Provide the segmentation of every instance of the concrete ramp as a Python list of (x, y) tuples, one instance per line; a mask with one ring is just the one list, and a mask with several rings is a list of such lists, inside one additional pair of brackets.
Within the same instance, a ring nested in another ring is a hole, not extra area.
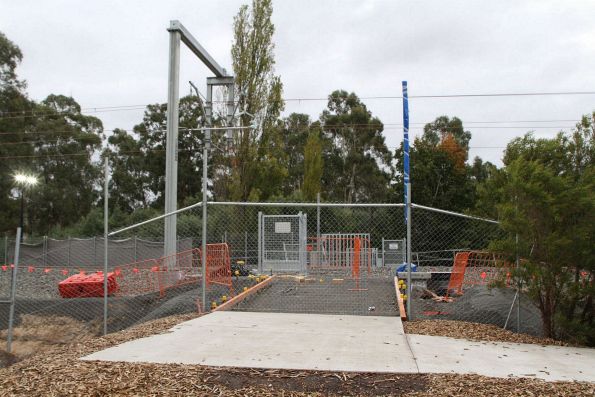
[(296, 369), (310, 369), (340, 371), (391, 372), (416, 373), (417, 367), (407, 344), (401, 321), (399, 317), (265, 313), (223, 311), (209, 314), (177, 325), (168, 333), (135, 340), (86, 356), (83, 360), (93, 360), (137, 362), (196, 364), (214, 366)]

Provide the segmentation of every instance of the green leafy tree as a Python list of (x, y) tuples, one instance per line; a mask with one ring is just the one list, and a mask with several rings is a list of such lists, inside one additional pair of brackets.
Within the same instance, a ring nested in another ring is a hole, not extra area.
[(258, 127), (253, 129), (244, 129), (238, 132), (234, 138), (231, 180), (227, 196), (235, 200), (247, 200), (266, 199), (268, 195), (273, 194), (271, 181), (281, 180), (287, 176), (287, 170), (283, 166), (284, 149), (280, 135), (282, 129), (278, 124), (278, 118), (284, 106), (282, 99), (282, 84), (279, 76), (274, 75), (275, 62), (273, 36), (275, 29), (271, 19), (273, 10), (272, 0), (252, 0), (252, 7), (242, 6), (234, 21), (234, 36), (231, 53), (236, 86), (237, 99), (241, 125)]
[(114, 210), (116, 207), (126, 212), (131, 212), (138, 208), (145, 208), (149, 206), (150, 202), (149, 192), (151, 192), (150, 186), (151, 176), (145, 169), (145, 164), (147, 155), (142, 151), (141, 143), (134, 136), (121, 129), (115, 129), (108, 139), (108, 146), (103, 154), (108, 156), (111, 170), (109, 192), (110, 190), (110, 201), (109, 199), (110, 210)]
[[(113, 175), (114, 201), (124, 212), (149, 205), (161, 208), (164, 204), (165, 172), (165, 160), (167, 104), (153, 104), (147, 106), (141, 122), (134, 127), (132, 134), (118, 129), (109, 140), (109, 150)], [(185, 96), (180, 99), (179, 106), (178, 172), (178, 205), (183, 204), (190, 198), (199, 196), (201, 192), (203, 134), (196, 129), (203, 124), (203, 114), (200, 104), (195, 96)]]
[(432, 122), (425, 125), (423, 134), (426, 141), (431, 144), (437, 146), (442, 142), (444, 142), (448, 135), (451, 135), (458, 145), (466, 151), (468, 151), (471, 138), (471, 133), (464, 129), (462, 120), (457, 117), (450, 118), (447, 116), (440, 116)]
[(287, 117), (283, 119), (283, 128), (282, 135), (286, 156), (285, 158), (286, 162), (285, 166), (288, 174), (283, 183), (283, 194), (290, 195), (295, 192), (302, 189), (305, 179), (305, 149), (311, 133), (311, 127), (312, 123), (309, 116), (305, 114), (292, 113)]
[(31, 128), (33, 121), (32, 112), (35, 108), (35, 104), (27, 98), (25, 91), (26, 83), (18, 78), (15, 70), (22, 59), (22, 54), (19, 48), (0, 31), (0, 129), (3, 133), (0, 137), (0, 157), (12, 157), (8, 160), (0, 161), (0, 231), (9, 232), (14, 232), (17, 226), (19, 218), (19, 209), (13, 177), (14, 173), (20, 171), (31, 171), (31, 159), (18, 156), (31, 156), (33, 153), (31, 145), (21, 143), (27, 138), (24, 133)]
[(7, 133), (0, 136), (0, 156), (10, 158), (0, 163), (0, 215), (3, 230), (14, 230), (18, 221), (18, 202), (13, 177), (16, 172), (25, 172), (36, 175), (40, 184), (25, 195), (26, 201), (25, 234), (46, 234), (52, 227), (67, 227), (75, 223), (92, 209), (97, 202), (99, 169), (94, 155), (100, 149), (103, 135), (103, 128), (100, 119), (82, 114), (79, 104), (72, 98), (61, 95), (50, 95), (40, 103), (29, 100), (25, 92), (26, 84), (17, 78), (16, 67), (22, 59), (22, 52), (0, 32), (0, 130)]
[(321, 114), (321, 122), (323, 131), (325, 172), (323, 176), (323, 185), (327, 199), (348, 202), (383, 201), (387, 199), (389, 191), (391, 164), (392, 156), (385, 143), (385, 139), (382, 133), (384, 127), (381, 121), (372, 114), (356, 95), (342, 90), (336, 90), (329, 97), (327, 109)]
[(305, 146), (304, 155), (304, 175), (303, 194), (306, 201), (314, 201), (321, 188), (321, 181), (323, 173), (324, 163), (322, 155), (322, 145), (318, 131), (312, 131), (309, 135)]
[[(462, 212), (474, 206), (475, 183), (474, 178), (480, 178), (491, 169), (489, 163), (484, 165), (480, 158), (475, 159), (474, 166), (468, 166), (466, 162), (469, 142), (471, 138), (471, 133), (464, 130), (461, 120), (455, 117), (440, 116), (432, 123), (426, 124), (422, 137), (415, 139), (413, 144), (410, 148), (412, 199), (414, 203), (458, 212)], [(402, 144), (395, 154), (398, 170), (403, 170), (403, 149)], [(396, 178), (395, 186), (399, 197), (403, 197), (403, 177), (400, 173)]]
[(595, 145), (592, 131), (592, 119), (588, 117), (580, 123), (572, 134), (559, 134), (555, 139), (536, 139), (530, 134), (514, 140), (508, 145), (504, 158), (505, 167), (502, 171), (484, 182), (479, 193), (478, 205), (488, 212), (490, 206), (494, 206), (507, 237), (492, 244), (494, 249), (508, 254), (511, 259), (518, 255), (522, 258), (517, 276), (541, 312), (545, 336), (574, 339), (591, 345), (595, 344), (594, 322), (595, 310), (593, 306), (595, 269), (595, 172), (593, 152)]
[(34, 125), (26, 135), (31, 136), (30, 144), (37, 161), (32, 165), (33, 171), (40, 178), (40, 184), (31, 194), (32, 203), (28, 206), (29, 218), (35, 234), (46, 234), (52, 225), (66, 226), (75, 223), (92, 209), (99, 199), (100, 187), (98, 183), (101, 168), (93, 156), (101, 149), (103, 130), (102, 123), (98, 118), (82, 114), (80, 106), (73, 98), (60, 95), (50, 95), (36, 107), (36, 111), (43, 116), (36, 119)]

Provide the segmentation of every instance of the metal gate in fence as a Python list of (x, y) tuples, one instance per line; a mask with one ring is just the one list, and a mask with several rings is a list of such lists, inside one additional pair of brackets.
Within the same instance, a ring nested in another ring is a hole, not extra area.
[(371, 245), (371, 238), (369, 233), (323, 233), (320, 238), (314, 237), (309, 237), (309, 267), (312, 269), (324, 269), (347, 270), (351, 273), (357, 255), (357, 262), (360, 267), (368, 270), (376, 266), (376, 252)]
[(301, 212), (295, 215), (266, 215), (259, 211), (259, 232), (258, 236), (259, 254), (259, 270), (261, 273), (290, 272), (306, 272), (307, 252), (306, 244), (307, 238), (307, 220), (306, 215)]

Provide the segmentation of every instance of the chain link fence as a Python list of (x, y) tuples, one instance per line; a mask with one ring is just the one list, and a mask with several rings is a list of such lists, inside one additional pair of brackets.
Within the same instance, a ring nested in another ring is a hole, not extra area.
[[(109, 234), (107, 253), (108, 299), (103, 298), (104, 237), (30, 240), (22, 244), (19, 265), (16, 274), (15, 327), (33, 323), (71, 322), (77, 336), (101, 334), (105, 322), (109, 333), (150, 320), (174, 314), (193, 313), (213, 309), (263, 281), (265, 275), (272, 278), (256, 292), (239, 301), (231, 310), (250, 311), (362, 315), (399, 315), (393, 277), (406, 280), (406, 227), (403, 204), (285, 203), (243, 203), (211, 202), (207, 204), (206, 267), (203, 259), (201, 203), (177, 211), (177, 250), (168, 256), (164, 252), (164, 230), (166, 216), (159, 216)], [(512, 265), (487, 253), (490, 242), (503, 237), (497, 222), (413, 204), (411, 231), (412, 274), (411, 297), (402, 289), (403, 298), (410, 300), (410, 319), (447, 319), (488, 323), (528, 333), (541, 334), (539, 314), (532, 304), (511, 283), (508, 277)], [(14, 241), (5, 237), (0, 275), (0, 295), (4, 298), (10, 296), (13, 271)], [(0, 327), (7, 330), (9, 304), (1, 304)], [(67, 280), (85, 280), (84, 291), (76, 290)]]
[[(105, 302), (103, 298), (104, 242), (103, 236), (85, 239), (70, 238), (61, 240), (49, 238), (41, 238), (37, 240), (27, 240), (21, 244), (17, 272), (14, 271), (15, 240), (6, 239), (7, 245), (5, 260), (0, 267), (0, 295), (4, 303), (0, 306), (0, 329), (7, 330), (9, 323), (9, 317), (12, 277), (16, 274), (14, 309), (15, 352), (24, 357), (44, 343), (65, 343), (80, 338), (96, 336), (103, 332)], [(161, 317), (160, 312), (153, 312), (162, 306), (163, 294), (143, 293), (140, 287), (146, 285), (147, 280), (140, 277), (146, 269), (139, 265), (123, 283), (120, 268), (126, 269), (123, 265), (146, 262), (163, 257), (164, 245), (161, 231), (154, 236), (144, 233), (120, 238), (116, 236), (108, 239), (108, 260), (109, 290), (107, 328), (109, 332), (118, 331), (144, 320)], [(193, 239), (181, 238), (178, 243), (178, 249), (182, 252), (193, 247)], [(128, 281), (135, 277), (139, 292), (135, 294), (125, 294), (130, 288)], [(83, 292), (79, 284), (69, 283), (65, 280), (79, 281), (87, 279)], [(6, 341), (8, 332), (3, 331), (0, 337)], [(115, 291), (114, 285), (122, 285), (122, 291)], [(187, 310), (196, 311), (196, 302)], [(138, 232), (151, 232), (146, 228)]]
[(209, 235), (226, 236), (235, 260), (243, 264), (247, 272), (274, 276), (274, 280), (260, 291), (235, 306), (234, 310), (277, 312), (366, 315), (397, 315), (395, 291), (393, 281), (396, 266), (384, 266), (381, 253), (383, 239), (403, 239), (405, 232), (402, 204), (352, 204), (254, 203), (210, 203), (208, 225)]
[(416, 319), (436, 319), (455, 320), (493, 324), (510, 330), (538, 335), (542, 335), (542, 326), (539, 311), (523, 293), (517, 289), (512, 280), (512, 274), (515, 264), (506, 261), (489, 251), (489, 243), (504, 238), (503, 232), (496, 221), (441, 210), (413, 204), (412, 213), (412, 262), (416, 271), (412, 275), (411, 318)]

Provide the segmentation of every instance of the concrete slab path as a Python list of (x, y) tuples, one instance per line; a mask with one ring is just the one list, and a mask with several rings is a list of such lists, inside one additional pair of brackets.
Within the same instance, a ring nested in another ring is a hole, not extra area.
[(196, 364), (212, 366), (222, 366), (367, 372), (422, 373), (472, 373), (496, 377), (529, 377), (547, 380), (575, 380), (595, 382), (595, 349), (488, 342), (479, 342), (443, 337), (420, 335), (405, 335), (400, 318), (394, 317), (240, 312), (224, 311), (213, 313), (175, 326), (171, 332), (131, 341), (87, 356), (82, 360)]
[(172, 328), (172, 332), (131, 341), (87, 356), (83, 360), (95, 360), (137, 362), (198, 364), (212, 366), (225, 366), (267, 368), (330, 370), (337, 371), (417, 372), (415, 361), (408, 347), (401, 322), (398, 317), (300, 314), (221, 311), (212, 313), (180, 324)]
[(537, 378), (549, 381), (584, 381), (595, 382), (595, 349), (498, 342), (480, 342), (444, 337), (411, 334), (407, 336), (421, 373), (443, 373), (476, 374), (494, 377), (522, 377)]

